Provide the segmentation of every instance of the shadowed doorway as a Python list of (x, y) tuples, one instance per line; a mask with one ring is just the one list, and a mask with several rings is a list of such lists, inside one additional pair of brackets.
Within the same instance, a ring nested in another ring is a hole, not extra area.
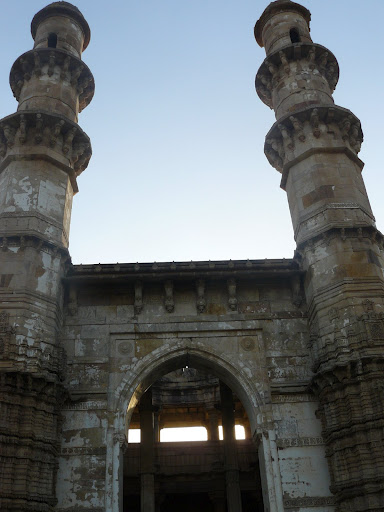
[[(262, 496), (258, 456), (257, 449), (252, 439), (248, 416), (241, 402), (231, 389), (213, 374), (187, 366), (166, 374), (155, 382), (142, 396), (132, 415), (128, 437), (129, 442), (124, 461), (124, 512), (171, 512), (175, 511), (224, 512), (260, 512), (264, 510)], [(185, 438), (185, 427), (205, 431), (205, 436), (194, 440)], [(133, 436), (141, 432), (141, 442), (132, 442)]]

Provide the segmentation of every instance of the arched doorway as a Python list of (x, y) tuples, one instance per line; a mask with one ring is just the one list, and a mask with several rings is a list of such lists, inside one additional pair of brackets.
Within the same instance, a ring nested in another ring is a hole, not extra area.
[[(249, 421), (250, 430), (254, 435), (257, 425), (260, 430), (267, 406), (263, 403), (262, 397), (265, 392), (261, 385), (248, 378), (253, 372), (243, 364), (241, 369), (235, 368), (232, 363), (225, 358), (225, 354), (218, 354), (185, 344), (188, 346), (178, 348), (173, 351), (166, 347), (160, 349), (150, 357), (141, 359), (137, 364), (134, 373), (126, 377), (116, 389), (115, 394), (115, 413), (114, 428), (109, 433), (109, 439), (113, 448), (107, 443), (108, 463), (108, 473), (111, 477), (110, 482), (110, 509), (115, 512), (123, 510), (123, 472), (124, 456), (121, 449), (133, 414), (141, 398), (147, 389), (166, 374), (188, 366), (207, 373), (212, 374), (230, 388), (243, 405)], [(262, 444), (262, 450), (258, 452), (261, 457), (263, 497), (271, 503), (271, 497), (275, 500), (274, 491), (267, 490), (272, 487), (274, 479), (269, 448), (265, 444), (265, 439), (261, 435), (259, 438)], [(279, 510), (273, 506), (266, 506), (265, 510)]]
[(155, 382), (144, 394), (133, 412), (130, 423), (129, 438), (141, 428), (141, 444), (129, 443), (124, 453), (124, 489), (123, 512), (153, 511), (157, 512), (196, 511), (205, 512), (248, 511), (259, 512), (264, 511), (257, 448), (252, 438), (248, 417), (241, 402), (229, 387), (212, 374), (188, 366), (166, 374)]

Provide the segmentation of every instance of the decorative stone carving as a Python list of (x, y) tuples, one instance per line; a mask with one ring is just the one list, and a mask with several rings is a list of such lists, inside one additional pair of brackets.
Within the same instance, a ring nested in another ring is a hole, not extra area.
[(63, 50), (57, 48), (53, 51), (49, 48), (35, 48), (35, 49), (25, 53), (16, 60), (12, 67), (10, 75), (10, 86), (17, 101), (19, 101), (21, 90), (25, 82), (30, 80), (33, 74), (40, 77), (46, 74), (51, 78), (57, 66), (59, 70), (58, 77), (63, 81), (75, 87), (79, 96), (79, 112), (86, 108), (93, 98), (95, 88), (93, 76), (88, 67), (79, 59)]
[(327, 81), (332, 93), (336, 87), (339, 76), (339, 67), (336, 59), (334, 55), (321, 45), (310, 43), (298, 43), (293, 46), (290, 45), (274, 53), (270, 54), (261, 66), (256, 76), (255, 82), (256, 90), (261, 100), (269, 107), (273, 109), (271, 90), (278, 85), (279, 80), (284, 80), (284, 76), (288, 78), (294, 68), (289, 65), (292, 63), (300, 63), (300, 60), (308, 63), (308, 68), (315, 77), (320, 73)]
[(304, 109), (292, 116), (285, 116), (275, 123), (267, 135), (264, 149), (270, 164), (282, 173), (285, 165), (301, 155), (301, 151), (307, 151), (307, 145), (302, 144), (310, 134), (313, 141), (311, 148), (319, 146), (320, 151), (327, 140), (332, 148), (335, 144), (335, 140), (339, 140), (339, 146), (344, 145), (356, 155), (359, 151), (363, 138), (360, 122), (351, 112), (340, 107), (317, 106)]
[(80, 410), (84, 411), (91, 410), (103, 410), (107, 408), (107, 403), (104, 401), (97, 401), (89, 400), (91, 401), (83, 402), (75, 402), (77, 403), (71, 402), (65, 403), (62, 407), (63, 410), (75, 410), (73, 411)]
[[(311, 237), (310, 239), (302, 241), (298, 246), (299, 250), (301, 251), (306, 249), (312, 251), (315, 249), (316, 245), (320, 243), (323, 244), (324, 242), (328, 245), (335, 239), (341, 239), (344, 241), (348, 239), (370, 239), (374, 238), (377, 245), (380, 249), (383, 249), (384, 243), (384, 236), (373, 226), (367, 226), (360, 229), (353, 227), (349, 227), (337, 228), (333, 227), (321, 233)], [(368, 214), (361, 206), (355, 203), (329, 203), (314, 213), (316, 215), (325, 212), (326, 210), (343, 208), (348, 209), (361, 209), (364, 213)]]
[(247, 337), (242, 338), (240, 341), (241, 347), (246, 351), (252, 351), (255, 349), (256, 345), (255, 339), (252, 337), (247, 336)]
[(127, 341), (125, 342), (121, 342), (118, 347), (118, 352), (123, 355), (128, 355), (132, 353), (133, 351), (133, 349), (132, 342)]
[(168, 280), (164, 283), (165, 299), (165, 308), (168, 313), (172, 313), (174, 310), (175, 304), (174, 306), (173, 289), (173, 281), (169, 280)]
[[(0, 491), (1, 508), (5, 510), (13, 509), (17, 499), (18, 510), (46, 510), (56, 502), (53, 491), (57, 468), (58, 427), (58, 407), (63, 395), (61, 386), (56, 382), (49, 382), (26, 373), (4, 372), (0, 375), (0, 406), (3, 417), (8, 418), (6, 422), (0, 420), (0, 442), (1, 462), (3, 474), (8, 476), (2, 479), (2, 485)], [(39, 490), (38, 499), (33, 489), (30, 485), (31, 480)], [(16, 453), (23, 454), (22, 459), (16, 457)], [(16, 489), (14, 485), (15, 481), (20, 482)], [(18, 420), (22, 411), (22, 421)], [(30, 472), (33, 467), (35, 472)]]
[(141, 281), (137, 281), (135, 282), (134, 291), (134, 309), (135, 315), (137, 315), (141, 313), (143, 308), (143, 286)]
[(69, 289), (68, 311), (71, 316), (76, 316), (78, 313), (77, 295), (77, 291), (72, 285)]
[(330, 321), (334, 321), (339, 319), (339, 310), (335, 307), (333, 307), (328, 310), (328, 314)]
[(66, 447), (61, 449), (60, 454), (62, 456), (75, 456), (73, 455), (80, 456), (89, 455), (96, 456), (105, 455), (106, 451), (106, 447), (105, 446), (103, 447)]
[(365, 299), (362, 301), (362, 305), (364, 310), (366, 314), (369, 314), (374, 312), (374, 303), (372, 300), (368, 299)]
[(284, 499), (284, 508), (290, 508), (295, 509), (311, 507), (319, 507), (336, 506), (336, 499), (332, 496), (328, 497), (305, 497), (288, 499)]
[(229, 307), (232, 311), (236, 311), (238, 302), (237, 299), (236, 285), (236, 281), (235, 278), (231, 278), (227, 281), (228, 291), (228, 303)]
[(321, 134), (321, 132), (319, 128), (319, 115), (318, 110), (316, 107), (312, 112), (310, 118), (310, 123), (312, 127), (313, 135), (317, 138), (319, 138)]
[(317, 402), (318, 400), (316, 396), (312, 394), (272, 394), (272, 403), (292, 403), (313, 402)]
[(303, 302), (304, 299), (302, 291), (301, 283), (301, 279), (299, 275), (294, 275), (296, 276), (293, 276), (291, 281), (292, 285), (292, 299), (293, 303), (296, 307), (300, 307)]
[(88, 137), (77, 124), (73, 123), (66, 118), (57, 115), (53, 115), (46, 113), (38, 113), (31, 111), (24, 111), (9, 116), (0, 123), (0, 155), (3, 159), (8, 155), (18, 155), (17, 149), (18, 144), (25, 145), (40, 145), (45, 146), (54, 152), (58, 153), (62, 156), (68, 158), (70, 166), (74, 168), (76, 175), (79, 175), (87, 167), (92, 154), (90, 142)]
[(205, 312), (206, 308), (205, 289), (205, 282), (203, 279), (199, 279), (196, 283), (197, 299), (196, 303), (197, 309), (198, 312), (201, 313)]
[(5, 359), (8, 357), (10, 349), (10, 345), (12, 338), (16, 331), (14, 327), (10, 325), (9, 320), (9, 313), (6, 311), (1, 311), (0, 314), (0, 357)]
[(316, 446), (323, 445), (326, 443), (322, 437), (303, 437), (301, 438), (281, 438), (277, 440), (277, 444), (278, 448), (282, 449), (291, 447), (295, 447)]

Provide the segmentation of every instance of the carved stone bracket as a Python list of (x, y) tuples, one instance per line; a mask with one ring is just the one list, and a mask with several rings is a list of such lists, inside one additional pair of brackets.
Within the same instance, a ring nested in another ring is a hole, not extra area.
[(141, 313), (143, 309), (143, 286), (141, 281), (137, 281), (135, 282), (134, 291), (134, 309), (135, 315), (137, 315)]
[(73, 286), (69, 286), (69, 299), (67, 309), (70, 316), (76, 316), (78, 312), (77, 290), (74, 286)]
[(58, 153), (61, 159), (68, 160), (71, 167), (74, 169), (77, 176), (85, 170), (88, 165), (92, 152), (89, 138), (77, 124), (70, 121), (65, 117), (60, 115), (53, 115), (36, 111), (20, 111), (2, 119), (0, 126), (0, 165), (7, 156), (15, 154), (19, 156), (21, 147), (28, 147), (28, 151), (32, 147), (42, 146), (50, 150), (53, 154)]
[(205, 289), (205, 282), (203, 279), (199, 279), (196, 283), (197, 300), (196, 302), (197, 310), (200, 314), (201, 313), (205, 312), (206, 308)]
[(269, 162), (275, 169), (284, 174), (281, 185), (284, 189), (287, 177), (285, 170), (285, 166), (300, 157), (310, 148), (311, 152), (327, 150), (331, 152), (343, 147), (349, 149), (355, 157), (359, 153), (363, 139), (363, 135), (359, 119), (348, 110), (337, 106), (314, 106), (295, 113), (295, 116), (285, 116), (275, 123), (267, 135), (264, 148), (265, 153)]
[(174, 311), (175, 303), (174, 305), (173, 286), (173, 281), (169, 280), (168, 280), (164, 282), (165, 300), (165, 308), (168, 313), (172, 313)]
[(321, 45), (310, 43), (299, 43), (301, 44), (290, 45), (268, 56), (260, 67), (255, 80), (256, 91), (261, 100), (269, 107), (273, 109), (272, 98), (272, 91), (284, 77), (289, 75), (295, 71), (290, 64), (301, 61), (301, 67), (306, 63), (306, 68), (315, 75), (321, 74), (328, 82), (331, 92), (335, 90), (339, 77), (339, 67), (336, 58), (331, 52)]
[(17, 101), (19, 101), (20, 93), (25, 82), (31, 80), (32, 76), (40, 77), (43, 75), (53, 76), (56, 67), (60, 69), (58, 76), (61, 82), (66, 82), (71, 86), (75, 87), (79, 98), (79, 111), (81, 112), (91, 101), (93, 97), (95, 88), (94, 79), (92, 74), (88, 67), (78, 58), (70, 54), (63, 50), (48, 48), (37, 48), (21, 55), (15, 62), (12, 67), (10, 75), (10, 86)]
[(299, 275), (296, 275), (292, 277), (291, 282), (292, 296), (292, 300), (293, 304), (297, 307), (300, 307), (304, 301), (304, 295), (302, 290), (301, 279)]
[(228, 302), (229, 308), (233, 311), (237, 311), (238, 300), (237, 299), (237, 287), (236, 280), (235, 278), (231, 278), (227, 280), (228, 292)]

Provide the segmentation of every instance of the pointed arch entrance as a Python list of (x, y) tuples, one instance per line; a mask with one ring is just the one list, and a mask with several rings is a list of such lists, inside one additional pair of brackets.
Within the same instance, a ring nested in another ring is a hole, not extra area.
[(114, 512), (123, 512), (123, 481), (124, 447), (131, 418), (136, 406), (147, 389), (164, 375), (184, 367), (189, 367), (213, 374), (232, 390), (242, 403), (248, 416), (252, 435), (260, 441), (259, 457), (262, 470), (261, 478), (265, 508), (271, 512), (279, 510), (279, 502), (283, 502), (279, 492), (281, 484), (279, 475), (274, 471), (268, 435), (261, 434), (265, 429), (265, 422), (268, 415), (269, 406), (263, 399), (267, 394), (261, 383), (251, 378), (252, 370), (243, 363), (236, 365), (223, 354), (219, 354), (201, 347), (192, 347), (187, 344), (172, 350), (165, 346), (142, 358), (130, 373), (123, 378), (110, 399), (114, 415), (113, 427), (108, 430), (107, 451), (107, 507)]

